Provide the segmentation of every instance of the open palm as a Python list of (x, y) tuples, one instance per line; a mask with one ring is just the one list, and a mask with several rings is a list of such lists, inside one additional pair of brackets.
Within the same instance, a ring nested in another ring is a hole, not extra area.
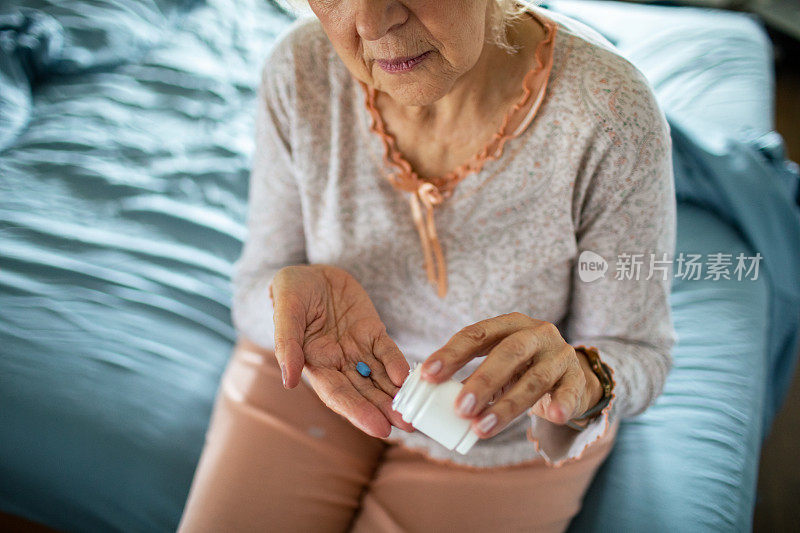
[[(316, 264), (284, 267), (274, 277), (269, 287), (274, 309), (275, 337), (275, 353), (284, 373), (285, 387), (292, 388), (298, 384), (303, 368), (316, 393), (326, 405), (366, 433), (379, 438), (388, 436), (392, 424), (407, 431), (414, 430), (391, 406), (392, 399), (408, 375), (409, 365), (396, 345), (391, 339), (366, 291), (347, 271), (335, 266)], [(368, 378), (363, 376), (355, 369), (359, 361), (366, 363), (372, 371)]]

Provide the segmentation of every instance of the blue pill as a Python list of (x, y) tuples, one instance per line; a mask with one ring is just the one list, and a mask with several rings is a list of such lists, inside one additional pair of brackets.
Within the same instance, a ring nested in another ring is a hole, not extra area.
[(356, 366), (357, 371), (364, 377), (368, 377), (371, 373), (371, 369), (370, 368), (366, 363), (362, 362), (358, 362)]

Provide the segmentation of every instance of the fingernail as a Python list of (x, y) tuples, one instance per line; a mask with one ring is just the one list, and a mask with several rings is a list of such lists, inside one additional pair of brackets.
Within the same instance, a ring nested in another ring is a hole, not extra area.
[(497, 414), (491, 413), (482, 418), (477, 424), (477, 428), (483, 433), (487, 433), (494, 427), (497, 422)]
[(476, 398), (475, 394), (470, 392), (463, 397), (460, 402), (458, 408), (461, 413), (466, 415), (470, 414), (476, 402)]
[(431, 376), (435, 375), (441, 370), (442, 366), (442, 361), (437, 360), (424, 367), (425, 373)]
[(280, 363), (281, 375), (284, 388), (287, 384), (286, 381), (286, 371), (283, 363)]

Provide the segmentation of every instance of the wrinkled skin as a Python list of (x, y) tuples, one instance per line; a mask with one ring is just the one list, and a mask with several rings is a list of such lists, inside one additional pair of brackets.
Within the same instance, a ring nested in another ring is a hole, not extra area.
[[(366, 291), (348, 272), (335, 266), (315, 264), (284, 267), (274, 277), (270, 286), (270, 295), (273, 301), (275, 332), (275, 355), (281, 367), (285, 388), (293, 388), (299, 383), (302, 371), (306, 374), (313, 389), (326, 405), (369, 435), (380, 438), (388, 437), (392, 424), (406, 431), (414, 431), (390, 405), (411, 367), (390, 337)], [(356, 371), (356, 363), (364, 361), (371, 368), (371, 375), (365, 378)]]

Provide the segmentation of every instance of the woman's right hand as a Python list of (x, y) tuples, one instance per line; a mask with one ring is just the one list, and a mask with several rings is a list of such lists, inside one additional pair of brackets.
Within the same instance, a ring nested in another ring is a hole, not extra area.
[[(391, 402), (410, 371), (409, 364), (390, 337), (366, 291), (347, 271), (331, 265), (316, 264), (287, 266), (278, 271), (269, 286), (274, 309), (274, 323), (275, 355), (281, 368), (285, 388), (296, 387), (304, 369), (315, 392), (326, 405), (369, 435), (380, 438), (387, 438), (393, 425), (410, 432), (414, 427), (402, 420), (400, 414), (392, 409)], [(366, 363), (372, 371), (369, 377), (364, 377), (356, 371), (358, 361)]]

